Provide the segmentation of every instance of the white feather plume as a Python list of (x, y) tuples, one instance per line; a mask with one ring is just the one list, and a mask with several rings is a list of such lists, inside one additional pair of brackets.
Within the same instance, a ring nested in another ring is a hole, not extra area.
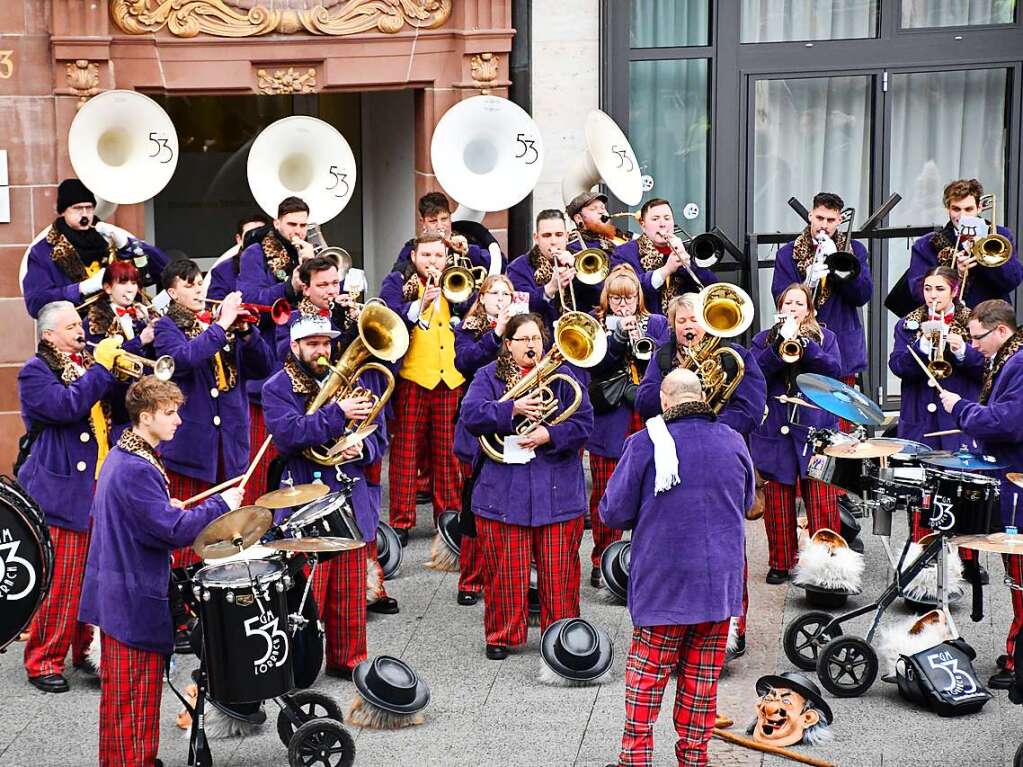
[(937, 645), (949, 638), (948, 627), (941, 623), (926, 623), (915, 635), (909, 632), (917, 621), (916, 617), (910, 617), (896, 625), (883, 628), (877, 644), (877, 655), (890, 675), (895, 675), (897, 661), (901, 655), (911, 655)]
[(577, 680), (565, 678), (559, 674), (552, 668), (545, 663), (542, 657), (539, 658), (539, 667), (538, 680), (543, 684), (551, 686), (570, 687), (584, 687), (601, 685), (610, 681), (613, 675), (613, 665), (609, 666), (607, 670), (596, 678), (589, 680)]
[[(905, 597), (913, 601), (924, 602), (931, 602), (937, 599), (937, 562), (931, 562), (904, 588)], [(963, 578), (963, 569), (961, 560), (956, 549), (952, 547), (946, 546), (947, 558), (947, 566), (946, 589), (950, 598), (959, 598), (965, 593), (966, 584)], [(917, 543), (911, 542), (908, 549), (903, 570), (907, 569), (924, 552), (924, 547)]]
[(441, 572), (458, 572), (460, 568), (459, 555), (454, 552), (445, 542), (438, 532), (433, 538), (430, 550), (430, 558), (425, 564), (426, 567)]
[(356, 694), (355, 698), (351, 701), (345, 714), (345, 722), (350, 725), (377, 730), (395, 730), (425, 724), (425, 717), (422, 711), (411, 714), (396, 714), (385, 710), (367, 701), (361, 695)]
[(371, 557), (367, 559), (367, 575), (366, 600), (368, 604), (374, 603), (386, 595), (383, 586), (383, 577), (382, 570), (374, 558)]
[(860, 592), (865, 564), (864, 557), (847, 547), (834, 547), (822, 542), (810, 541), (801, 552), (792, 574), (792, 581), (798, 585), (809, 585), (825, 589), (852, 592)]

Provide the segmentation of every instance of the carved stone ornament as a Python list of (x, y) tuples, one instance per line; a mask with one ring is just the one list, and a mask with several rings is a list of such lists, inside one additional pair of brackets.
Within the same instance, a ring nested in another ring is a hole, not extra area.
[(314, 93), (316, 89), (316, 69), (310, 68), (304, 72), (297, 72), (293, 67), (286, 70), (276, 70), (271, 74), (262, 69), (257, 70), (257, 76), (258, 80), (257, 87), (260, 93), (267, 95), (298, 94)]
[(482, 94), (488, 94), (492, 83), (497, 79), (499, 66), (499, 57), (492, 52), (484, 52), (473, 56), (470, 61), (470, 72), (474, 85), (482, 90)]
[(79, 97), (78, 109), (82, 107), (89, 98), (99, 92), (99, 65), (82, 59), (66, 63), (66, 76), (69, 89), (72, 94)]
[(175, 37), (189, 38), (202, 34), (223, 37), (250, 37), (273, 33), (292, 34), (304, 31), (310, 34), (337, 36), (350, 35), (374, 30), (390, 34), (398, 33), (406, 26), (430, 29), (440, 26), (450, 17), (453, 0), (278, 0), (272, 9), (263, 4), (267, 0), (110, 0), (111, 18), (118, 29), (125, 34), (151, 34), (166, 28)]

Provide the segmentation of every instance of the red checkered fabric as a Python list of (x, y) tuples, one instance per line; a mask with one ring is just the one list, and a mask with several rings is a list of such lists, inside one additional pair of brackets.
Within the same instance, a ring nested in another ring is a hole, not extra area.
[(603, 496), (610, 478), (617, 464), (618, 460), (598, 455), (591, 452), (589, 458), (592, 482), (589, 507), (593, 545), (591, 556), (592, 567), (599, 567), (602, 554), (609, 544), (622, 538), (623, 530), (611, 528), (604, 524), (598, 512), (599, 502)]
[(676, 673), (676, 693), (673, 718), (677, 734), (676, 755), (680, 767), (701, 767), (708, 764), (707, 748), (715, 721), (718, 677), (724, 661), (729, 622), (725, 621), (687, 625), (635, 627), (625, 675), (625, 725), (618, 765), (641, 765), (645, 767), (653, 764), (653, 729), (670, 675)]
[(313, 577), (312, 592), (317, 604), (325, 635), (325, 659), (327, 668), (350, 670), (367, 658), (366, 633), (366, 590), (367, 556), (366, 546), (358, 549), (340, 552), (337, 556), (319, 564)]
[(48, 526), (54, 550), (54, 572), (50, 589), (33, 619), (24, 653), (24, 664), (28, 678), (63, 673), (66, 656), (71, 648), (74, 661), (79, 662), (84, 658), (92, 632), (77, 621), (89, 541), (89, 533)]
[[(850, 433), (855, 430), (857, 425), (844, 419), (840, 418), (839, 421), (839, 428), (842, 433)], [(843, 383), (851, 387), (855, 388), (857, 382), (857, 378), (855, 374), (839, 378), (839, 380)]]
[[(769, 567), (774, 569), (789, 570), (795, 565), (797, 555), (796, 513), (795, 509), (796, 487), (768, 480), (764, 486), (765, 498), (765, 508), (764, 519), (769, 548)], [(813, 535), (818, 529), (825, 528), (838, 531), (840, 527), (840, 517), (837, 502), (837, 494), (834, 487), (813, 479), (802, 479), (799, 483), (800, 493), (806, 503), (809, 529), (809, 534)]]
[(378, 552), (375, 538), (366, 544), (367, 568), (373, 568), (376, 572), (376, 580), (380, 583), (375, 600), (385, 598), (388, 596), (386, 592), (383, 569), (379, 561)]
[(538, 588), (541, 611), (541, 630), (560, 619), (579, 616), (579, 588), (581, 576), (578, 555), (584, 525), (582, 517), (554, 524), (531, 528), (507, 524), (477, 516), (477, 534), (483, 553), (483, 586), (485, 594), (484, 627), (487, 644), (513, 646), (525, 644), (527, 636), (528, 594), (530, 561), (535, 561), (538, 574)]
[[(213, 484), (197, 478), (187, 476), (169, 469), (167, 470), (170, 498), (183, 501), (201, 493), (213, 486)], [(188, 546), (173, 550), (171, 556), (173, 568), (183, 568), (200, 562), (200, 558), (196, 554), (192, 548)]]
[(415, 526), (416, 518), (415, 500), (420, 442), (425, 436), (429, 447), (432, 476), (432, 492), (434, 525), (441, 511), (460, 509), (462, 479), (459, 463), (452, 450), (454, 438), (454, 416), (461, 388), (449, 389), (442, 383), (431, 391), (405, 379), (399, 379), (394, 400), (395, 408), (395, 430), (391, 444), (389, 471), (390, 524), (397, 528), (409, 529)]
[[(242, 506), (253, 505), (255, 500), (267, 492), (267, 474), (270, 463), (278, 454), (275, 445), (271, 442), (252, 474), (246, 486)], [(269, 434), (266, 428), (262, 407), (250, 401), (249, 406), (250, 447), (249, 462), (250, 466), (256, 454)]]
[[(461, 537), (458, 590), (480, 594), (483, 587), (482, 573), (483, 561), (482, 549), (478, 537)], [(459, 461), (463, 479), (464, 480), (472, 475), (472, 465)]]
[(101, 690), (99, 720), (99, 767), (151, 767), (155, 762), (158, 751), (164, 657), (157, 653), (128, 646), (105, 634), (101, 634)]
[[(1010, 671), (1014, 670), (1014, 653), (1017, 634), (1023, 629), (1023, 593), (1016, 588), (1010, 589), (1013, 617), (1006, 643), (1007, 660), (1005, 669)], [(1023, 586), (1023, 555), (1007, 555), (1001, 555), (1006, 573), (1016, 586)], [(960, 548), (961, 555), (965, 549)]]

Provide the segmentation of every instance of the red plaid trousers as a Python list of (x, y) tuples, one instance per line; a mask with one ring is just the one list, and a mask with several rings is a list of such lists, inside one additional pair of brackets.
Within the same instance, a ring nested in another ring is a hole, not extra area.
[[(783, 484), (769, 479), (764, 486), (765, 498), (765, 510), (764, 519), (769, 548), (769, 568), (789, 571), (795, 564), (797, 557), (796, 513), (795, 508), (796, 486)], [(814, 479), (802, 479), (798, 482), (800, 493), (806, 503), (810, 536), (823, 527), (837, 532), (840, 528), (840, 517), (837, 504), (837, 493), (834, 487)]]
[(743, 589), (741, 609), (741, 613), (737, 618), (737, 632), (739, 636), (745, 636), (749, 603), (748, 576), (749, 576), (748, 565), (748, 556), (744, 553), (744, 566)]
[[(254, 471), (245, 489), (242, 506), (255, 505), (255, 500), (267, 492), (267, 473), (270, 462), (279, 454), (272, 441)], [(249, 402), (249, 417), (250, 445), (249, 464), (254, 458), (268, 435), (261, 405)]]
[(28, 678), (63, 673), (67, 652), (72, 649), (72, 663), (82, 663), (92, 638), (92, 627), (77, 620), (89, 543), (89, 533), (74, 531), (54, 526), (48, 526), (54, 550), (54, 572), (50, 589), (33, 619), (25, 646), (24, 663)]
[[(591, 475), (591, 490), (589, 508), (591, 523), (591, 531), (594, 545), (591, 554), (592, 567), (599, 567), (603, 551), (613, 542), (621, 539), (624, 531), (608, 527), (603, 523), (598, 512), (599, 502), (603, 496), (610, 478), (619, 460), (598, 455), (591, 452), (589, 456)], [(645, 427), (645, 423), (638, 412), (632, 411), (626, 437), (630, 436)]]
[(101, 634), (101, 689), (99, 720), (99, 767), (153, 767), (158, 753), (162, 682), (165, 660), (159, 653), (139, 649), (121, 643), (106, 634)]
[[(183, 501), (212, 487), (212, 483), (167, 469), (170, 498)], [(199, 562), (200, 558), (189, 545), (172, 551), (172, 568), (183, 568)]]
[(366, 609), (367, 546), (353, 550), (340, 552), (339, 555), (319, 564), (313, 578), (312, 590), (324, 627), (326, 668), (350, 670), (367, 658)]
[[(481, 544), (478, 537), (462, 536), (460, 550), (459, 580), (458, 585), (459, 591), (465, 591), (475, 593), (480, 593), (483, 587), (482, 574), (483, 561)], [(460, 463), (463, 479), (471, 476), (472, 468), (470, 464)]]
[(410, 529), (416, 525), (416, 482), (420, 441), (425, 439), (429, 446), (431, 460), (433, 512), (434, 522), (442, 511), (460, 509), (462, 479), (458, 461), (452, 450), (454, 435), (454, 416), (461, 388), (451, 389), (442, 383), (432, 390), (426, 389), (406, 379), (399, 379), (394, 400), (395, 408), (395, 430), (391, 444), (389, 472), (390, 524), (396, 528)]
[[(1013, 617), (1006, 643), (1006, 652), (1008, 657), (1005, 668), (1010, 671), (1014, 670), (1014, 653), (1017, 635), (1023, 627), (1023, 593), (1015, 588), (1010, 590)], [(1007, 576), (1018, 586), (1023, 586), (1023, 555), (1002, 555), (1003, 562)], [(965, 550), (960, 547), (961, 555)]]
[(541, 631), (559, 619), (579, 616), (580, 594), (580, 571), (578, 553), (584, 527), (582, 517), (539, 527), (525, 527), (512, 525), (478, 516), (476, 520), (477, 532), (483, 555), (483, 588), (485, 593), (484, 624), (486, 643), (491, 645), (514, 646), (525, 644), (527, 637), (528, 595), (530, 562), (535, 561), (538, 573), (538, 588), (541, 611)]
[(673, 715), (677, 735), (676, 754), (679, 767), (700, 767), (708, 764), (707, 749), (715, 721), (718, 678), (724, 661), (729, 620), (699, 624), (635, 627), (625, 675), (625, 725), (618, 765), (653, 765), (653, 731), (669, 676), (676, 672), (676, 694)]
[[(839, 420), (839, 430), (844, 433), (850, 433), (855, 430), (856, 424), (841, 418)], [(853, 374), (838, 378), (841, 382), (851, 387), (855, 388), (857, 379), (857, 375)]]

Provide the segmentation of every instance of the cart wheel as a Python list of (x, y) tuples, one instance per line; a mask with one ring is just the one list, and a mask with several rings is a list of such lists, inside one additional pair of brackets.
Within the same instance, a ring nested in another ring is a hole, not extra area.
[(290, 767), (313, 767), (318, 764), (327, 767), (351, 767), (355, 759), (355, 744), (353, 738), (341, 724), (331, 719), (314, 719), (305, 723), (295, 731), (288, 748), (288, 758)]
[(868, 690), (876, 679), (879, 665), (875, 651), (869, 643), (857, 636), (841, 636), (831, 640), (820, 652), (817, 667), (817, 674), (823, 686), (833, 694), (839, 697), (858, 697)]
[(816, 669), (818, 656), (822, 648), (831, 640), (842, 635), (841, 627), (837, 625), (824, 633), (824, 629), (832, 620), (834, 616), (822, 611), (811, 611), (796, 618), (785, 628), (783, 645), (786, 656), (798, 669), (812, 671)]
[[(315, 719), (322, 719), (333, 720), (340, 723), (344, 721), (340, 707), (333, 699), (325, 695), (309, 690), (301, 690), (284, 696), (300, 714), (303, 724)], [(283, 707), (278, 713), (277, 722), (277, 732), (282, 743), (288, 747), (297, 728)]]

